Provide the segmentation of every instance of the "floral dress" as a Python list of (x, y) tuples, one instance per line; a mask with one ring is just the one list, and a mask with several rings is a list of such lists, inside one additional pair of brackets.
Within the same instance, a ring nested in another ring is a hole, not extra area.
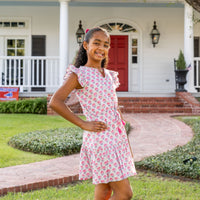
[(84, 131), (83, 136), (83, 142), (80, 154), (80, 163), (79, 178), (80, 180), (93, 179), (93, 184), (105, 183), (122, 180), (130, 176), (136, 175), (136, 172), (133, 159), (131, 153), (124, 124), (117, 109), (118, 109), (118, 101), (116, 93), (116, 89), (119, 85), (118, 72), (112, 71), (104, 68), (105, 77), (95, 68), (83, 66), (77, 68), (72, 65), (70, 65), (65, 76), (65, 80), (73, 72), (77, 75), (79, 83), (84, 89), (76, 89), (75, 91), (83, 110), (83, 113), (86, 117), (88, 121), (101, 121), (107, 124), (108, 129), (101, 132), (94, 132)]

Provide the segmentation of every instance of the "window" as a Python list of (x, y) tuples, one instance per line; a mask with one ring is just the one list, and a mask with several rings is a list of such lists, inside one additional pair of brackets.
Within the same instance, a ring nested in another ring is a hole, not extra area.
[(132, 63), (134, 64), (138, 63), (138, 39), (133, 38), (132, 41)]
[(26, 27), (26, 23), (23, 21), (0, 21), (0, 28), (25, 28)]
[(6, 77), (7, 83), (7, 85), (23, 85), (23, 71), (24, 61), (22, 57), (24, 56), (25, 56), (25, 39), (7, 39), (6, 42), (6, 53), (8, 57), (21, 57), (21, 58), (14, 59), (14, 58), (7, 59), (7, 64), (6, 69), (7, 69), (6, 73), (7, 79)]
[(112, 32), (113, 30), (117, 30), (121, 32), (127, 32), (125, 33), (130, 32), (137, 32), (135, 28), (134, 28), (130, 25), (124, 23), (114, 22), (110, 22), (112, 23), (107, 23), (100, 26), (101, 27), (105, 29), (109, 32)]
[(7, 56), (24, 56), (25, 54), (25, 40), (23, 39), (7, 39)]

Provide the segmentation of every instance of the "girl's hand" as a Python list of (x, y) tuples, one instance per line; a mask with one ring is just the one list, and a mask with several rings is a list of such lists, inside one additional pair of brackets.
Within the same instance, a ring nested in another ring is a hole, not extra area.
[(85, 130), (93, 132), (99, 132), (104, 131), (108, 128), (106, 124), (104, 122), (98, 121), (84, 121), (83, 125), (80, 127), (84, 130)]

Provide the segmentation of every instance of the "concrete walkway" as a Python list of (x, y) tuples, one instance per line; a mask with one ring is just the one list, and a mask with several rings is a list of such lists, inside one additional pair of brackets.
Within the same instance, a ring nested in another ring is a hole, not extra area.
[[(178, 145), (183, 145), (190, 141), (193, 136), (193, 133), (190, 127), (179, 121), (175, 119), (170, 117), (170, 114), (127, 114), (123, 115), (126, 120), (130, 122), (133, 128), (129, 136), (130, 143), (133, 151), (135, 161), (139, 161), (147, 157), (165, 152), (174, 148)], [(4, 195), (8, 192), (23, 192), (36, 189), (44, 188), (50, 186), (54, 186), (68, 183), (74, 181), (78, 180), (79, 162), (79, 154), (67, 156), (40, 162), (33, 163), (29, 164), (3, 168), (0, 169), (0, 195)]]

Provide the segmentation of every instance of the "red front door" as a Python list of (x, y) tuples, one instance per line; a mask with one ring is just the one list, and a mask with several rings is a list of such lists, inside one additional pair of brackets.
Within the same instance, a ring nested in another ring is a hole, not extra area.
[(120, 85), (117, 91), (128, 91), (128, 36), (111, 35), (111, 47), (109, 51), (109, 58), (108, 69), (113, 70), (119, 72), (119, 77)]

